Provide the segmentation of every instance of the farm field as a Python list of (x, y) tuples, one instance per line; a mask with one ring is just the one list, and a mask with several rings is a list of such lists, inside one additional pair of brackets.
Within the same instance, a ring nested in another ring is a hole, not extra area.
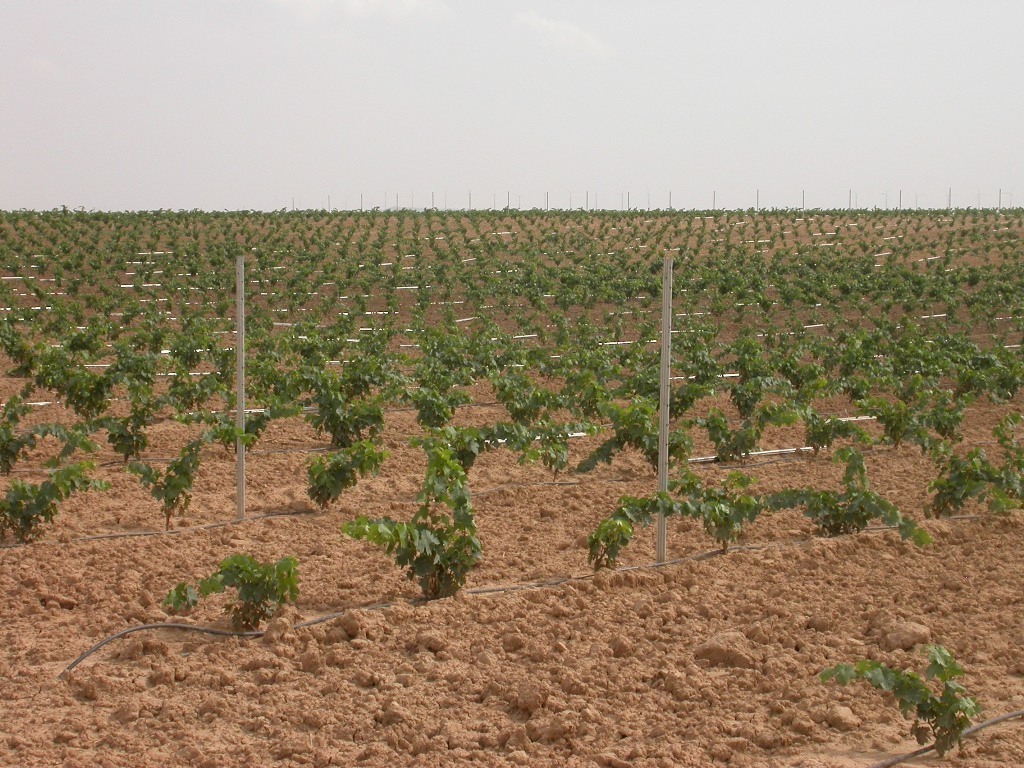
[[(1024, 245), (1024, 209), (935, 211), (481, 212), (0, 213), (0, 586), (6, 598), (0, 666), (0, 763), (16, 765), (344, 765), (865, 766), (918, 747), (892, 698), (860, 682), (842, 686), (818, 678), (826, 667), (868, 659), (922, 672), (929, 642), (946, 647), (966, 670), (962, 682), (982, 707), (976, 722), (1024, 708), (1024, 642), (1021, 496), (1024, 492)], [(173, 622), (233, 631), (219, 594), (176, 616), (162, 602), (179, 582), (196, 583), (242, 552), (264, 562), (296, 558), (300, 593), (252, 638), (155, 628), (116, 639), (61, 674), (95, 643), (137, 625)], [(380, 519), (418, 522), (452, 544), (456, 565), (451, 597), (423, 603), (427, 582), (408, 577), (365, 532)], [(662, 258), (674, 256), (671, 491), (655, 497)], [(235, 521), (235, 283), (241, 253), (246, 284), (246, 520)], [(1024, 764), (1024, 729), (1012, 720), (964, 740), (964, 750), (918, 760), (924, 765), (1013, 766)], [(655, 565), (654, 529), (644, 518), (658, 505), (668, 512), (667, 564)]]

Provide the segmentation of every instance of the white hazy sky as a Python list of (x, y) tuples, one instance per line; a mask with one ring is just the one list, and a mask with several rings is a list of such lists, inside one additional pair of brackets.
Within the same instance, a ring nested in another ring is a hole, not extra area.
[(465, 207), (518, 206), (581, 206), (620, 207), (627, 192), (634, 207), (680, 207), (731, 206), (799, 207), (804, 189), (808, 206), (844, 207), (851, 189), (859, 207), (907, 206), (941, 207), (951, 186), (955, 206), (995, 205), (1001, 187), (1004, 205), (1024, 205), (1024, 3), (1019, 0), (756, 0), (161, 0), (0, 0), (0, 209), (269, 209), (339, 207), (400, 205)]

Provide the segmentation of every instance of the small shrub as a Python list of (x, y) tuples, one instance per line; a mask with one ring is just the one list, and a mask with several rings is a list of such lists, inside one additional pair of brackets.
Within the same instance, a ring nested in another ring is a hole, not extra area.
[(26, 483), (20, 480), (13, 480), (4, 498), (0, 499), (0, 538), (12, 533), (20, 542), (26, 542), (38, 536), (40, 527), (45, 523), (51, 522), (57, 514), (59, 504), (67, 499), (73, 492), (89, 490), (107, 490), (109, 482), (87, 478), (87, 472), (94, 469), (94, 462), (82, 461), (53, 470), (49, 478), (38, 484)]
[[(893, 670), (878, 661), (863, 660), (853, 665), (841, 664), (823, 671), (819, 678), (824, 682), (833, 679), (844, 685), (853, 680), (865, 680), (875, 688), (892, 693), (903, 715), (915, 718), (910, 731), (921, 745), (933, 739), (936, 751), (941, 756), (956, 746), (962, 746), (962, 736), (980, 710), (976, 701), (957, 680), (965, 673), (947, 649), (937, 645), (929, 645), (926, 651), (929, 663), (922, 678), (913, 672)], [(936, 695), (926, 681), (937, 681), (942, 687)]]
[(295, 603), (299, 592), (299, 581), (296, 558), (288, 556), (273, 564), (261, 564), (250, 555), (236, 554), (225, 559), (215, 573), (200, 582), (198, 589), (183, 582), (173, 588), (163, 602), (164, 606), (175, 612), (182, 612), (194, 608), (200, 598), (221, 593), (227, 588), (236, 588), (238, 597), (227, 604), (225, 611), (230, 615), (233, 627), (240, 630), (253, 630), (286, 602)]
[[(344, 524), (343, 534), (356, 539), (363, 539), (382, 547), (400, 568), (406, 568), (406, 577), (419, 583), (425, 599), (435, 599), (454, 595), (464, 585), (470, 571), (480, 560), (482, 549), (476, 534), (476, 527), (467, 484), (466, 470), (450, 447), (441, 444), (436, 436), (433, 440), (423, 441), (428, 453), (428, 465), (423, 487), (418, 497), (421, 506), (408, 522), (400, 522), (389, 518), (373, 519), (363, 516)], [(436, 504), (446, 505), (452, 512), (451, 517), (435, 508)]]
[(311, 500), (323, 508), (339, 498), (343, 491), (356, 485), (358, 477), (377, 473), (387, 456), (387, 452), (377, 448), (370, 440), (363, 440), (339, 451), (321, 456), (313, 460), (308, 468), (308, 494)]

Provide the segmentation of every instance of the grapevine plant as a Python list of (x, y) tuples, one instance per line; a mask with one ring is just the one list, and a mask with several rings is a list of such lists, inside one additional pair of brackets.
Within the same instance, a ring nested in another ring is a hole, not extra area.
[(299, 583), (296, 558), (288, 556), (275, 563), (263, 564), (246, 554), (237, 554), (224, 559), (217, 571), (199, 582), (198, 588), (183, 582), (175, 586), (165, 598), (163, 605), (174, 612), (184, 612), (197, 606), (199, 598), (221, 593), (227, 588), (236, 588), (237, 596), (226, 605), (225, 610), (231, 617), (232, 625), (239, 630), (254, 630), (284, 603), (293, 603), (298, 599)]
[[(958, 680), (965, 672), (947, 649), (938, 645), (929, 645), (926, 650), (929, 663), (924, 673), (924, 679), (914, 672), (894, 670), (876, 660), (862, 660), (853, 665), (841, 664), (823, 671), (820, 676), (823, 683), (833, 679), (843, 685), (855, 680), (864, 680), (875, 688), (892, 694), (904, 716), (913, 719), (911, 733), (921, 745), (933, 740), (936, 751), (940, 757), (958, 745), (962, 748), (962, 736), (980, 712), (977, 702)], [(929, 683), (933, 681), (940, 687), (937, 693)]]
[[(476, 534), (476, 525), (470, 499), (466, 469), (450, 446), (435, 441), (425, 445), (428, 462), (425, 481), (418, 497), (420, 507), (409, 521), (397, 521), (390, 518), (372, 519), (362, 516), (345, 524), (342, 529), (344, 534), (355, 539), (363, 539), (382, 547), (400, 568), (406, 569), (406, 577), (418, 583), (425, 599), (430, 600), (454, 595), (464, 585), (470, 571), (480, 560), (482, 549)], [(438, 507), (448, 507), (452, 515), (439, 511)]]

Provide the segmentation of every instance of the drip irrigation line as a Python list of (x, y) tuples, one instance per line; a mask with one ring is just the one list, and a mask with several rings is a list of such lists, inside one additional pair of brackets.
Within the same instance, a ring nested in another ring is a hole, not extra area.
[[(158, 622), (131, 627), (104, 638), (81, 654), (58, 675), (58, 679), (65, 680), (73, 670), (89, 657), (113, 641), (141, 631), (168, 629), (197, 632), (217, 636), (252, 638), (264, 636), (266, 630), (243, 631), (222, 629), (178, 622)], [(573, 582), (593, 580), (595, 573), (578, 576), (553, 577), (541, 581), (495, 587), (485, 587), (462, 591), (466, 594), (483, 596), (497, 594), (505, 594), (534, 589), (541, 589)], [(363, 605), (351, 606), (342, 610), (319, 616), (293, 625), (294, 630), (327, 622), (354, 610), (378, 611), (399, 605), (399, 601), (389, 601)], [(723, 556), (720, 550), (713, 550), (660, 563), (646, 564), (616, 568), (611, 572), (620, 573), (644, 570), (654, 570), (689, 561), (699, 561)], [(766, 545), (734, 545), (731, 549), (735, 551), (758, 551), (766, 549)], [(423, 597), (400, 601), (404, 604), (424, 604), (430, 601)]]
[[(891, 758), (873, 764), (868, 768), (889, 768), (923, 756), (935, 750), (937, 746), (933, 744), (909, 753)], [(1011, 720), (1024, 718), (1024, 710), (1017, 710), (988, 720), (971, 727), (962, 733), (961, 738), (965, 738), (985, 729)]]
[(66, 679), (68, 674), (87, 658), (108, 644), (116, 640), (138, 632), (159, 629), (175, 629), (189, 631), (218, 636), (241, 637), (258, 637), (263, 635), (265, 631), (253, 631), (249, 632), (225, 630), (209, 627), (173, 622), (162, 622), (141, 625), (125, 629), (98, 642), (78, 657), (59, 674), (58, 679)]

